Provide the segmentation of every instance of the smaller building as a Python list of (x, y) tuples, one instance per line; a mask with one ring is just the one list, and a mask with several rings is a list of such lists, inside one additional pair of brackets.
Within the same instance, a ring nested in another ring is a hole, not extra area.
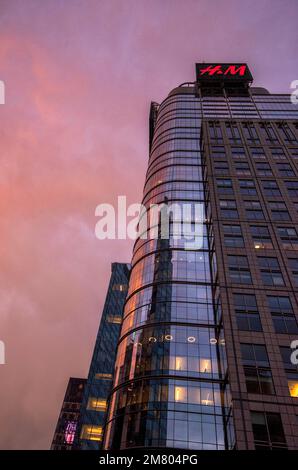
[(123, 263), (112, 263), (111, 268), (111, 275), (100, 323), (83, 397), (81, 410), (74, 445), (76, 449), (85, 450), (98, 450), (102, 448), (103, 436), (106, 420), (109, 396), (112, 388), (114, 373), (117, 345), (121, 328), (124, 304), (127, 294), (128, 283), (130, 270), (130, 265)]
[(74, 441), (78, 423), (85, 385), (86, 385), (86, 379), (78, 378), (71, 378), (69, 380), (62, 406), (55, 431), (51, 447), (51, 450), (73, 450), (74, 446)]

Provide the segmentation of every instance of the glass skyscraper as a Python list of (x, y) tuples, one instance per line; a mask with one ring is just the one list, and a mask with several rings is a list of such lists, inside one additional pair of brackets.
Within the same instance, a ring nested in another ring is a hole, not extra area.
[(51, 446), (51, 450), (74, 450), (75, 437), (77, 430), (83, 396), (84, 388), (86, 384), (86, 379), (71, 377), (69, 380), (55, 430), (53, 440)]
[(130, 266), (124, 263), (112, 263), (112, 270), (109, 284), (96, 341), (82, 400), (82, 404), (79, 418), (75, 441), (75, 447), (82, 450), (95, 450), (101, 448), (103, 431), (106, 415), (108, 397), (111, 390), (113, 376), (117, 345), (122, 319), (124, 302), (127, 294), (129, 272)]
[(290, 95), (270, 94), (266, 89), (251, 87), (252, 80), (246, 65), (199, 64), (197, 81), (183, 84), (171, 91), (162, 104), (152, 103), (150, 111), (150, 154), (143, 195), (143, 203), (148, 209), (151, 204), (191, 204), (192, 210), (188, 223), (190, 227), (195, 226), (195, 204), (204, 204), (203, 245), (199, 248), (190, 248), (184, 239), (175, 237), (175, 223), (171, 218), (169, 239), (157, 238), (137, 239), (134, 246), (131, 273), (118, 346), (113, 386), (104, 437), (104, 449), (114, 449), (160, 447), (188, 449), (222, 449), (297, 448), (298, 424), (298, 370), (290, 361), (290, 344), (298, 335), (297, 323), (298, 247), (297, 221), (298, 209), (298, 144), (297, 129), (298, 107), (291, 103)]

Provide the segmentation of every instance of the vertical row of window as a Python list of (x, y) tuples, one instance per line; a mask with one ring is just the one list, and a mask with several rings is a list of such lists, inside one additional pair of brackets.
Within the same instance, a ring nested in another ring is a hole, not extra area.
[[(257, 344), (249, 344), (241, 343), (241, 352), (247, 391), (249, 393), (267, 395), (275, 395), (275, 390), (268, 355), (265, 345)], [(282, 447), (286, 447), (286, 441), (283, 429), (281, 417), (279, 413), (268, 413), (252, 411), (251, 413), (252, 425), (256, 449), (268, 448), (272, 449)], [(284, 363), (288, 384), (289, 393), (291, 397), (298, 398), (298, 367), (292, 364), (290, 359), (291, 355), (291, 350), (287, 347), (280, 347), (281, 355)], [(257, 308), (255, 302), (252, 298), (245, 301), (245, 305), (253, 309)]]

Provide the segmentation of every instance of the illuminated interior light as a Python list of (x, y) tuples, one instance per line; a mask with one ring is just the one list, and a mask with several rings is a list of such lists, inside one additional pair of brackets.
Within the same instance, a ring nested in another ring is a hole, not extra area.
[(173, 340), (173, 336), (169, 334), (165, 335), (164, 339), (165, 337), (165, 340), (169, 341)]
[(193, 336), (189, 336), (187, 339), (188, 342), (190, 343), (194, 343), (196, 340), (197, 339)]
[(175, 387), (175, 401), (186, 401), (187, 392), (185, 391), (187, 390), (186, 387)]
[(106, 411), (107, 407), (107, 403), (106, 400), (94, 397), (90, 397), (88, 400), (87, 409), (98, 411)]
[(211, 338), (210, 340), (210, 344), (214, 344), (212, 345), (217, 344), (217, 339), (215, 338)]
[(101, 426), (83, 425), (81, 433), (81, 439), (85, 439), (95, 441), (101, 441), (102, 439), (102, 428)]
[(96, 373), (95, 375), (95, 379), (105, 379), (112, 380), (113, 377), (112, 374), (102, 373)]
[(155, 342), (158, 340), (154, 337), (149, 337), (149, 340), (147, 341), (151, 342)]
[(200, 359), (200, 372), (203, 373), (211, 373), (211, 360), (209, 359)]
[(206, 399), (202, 399), (201, 403), (204, 405), (211, 405), (213, 404), (213, 400), (209, 399), (210, 395), (210, 393), (208, 393)]
[(298, 382), (296, 381), (288, 381), (288, 383), (290, 394), (291, 397), (295, 397), (298, 398)]
[(187, 366), (187, 358), (185, 357), (176, 357), (175, 360), (175, 370), (185, 370), (187, 369), (186, 364)]

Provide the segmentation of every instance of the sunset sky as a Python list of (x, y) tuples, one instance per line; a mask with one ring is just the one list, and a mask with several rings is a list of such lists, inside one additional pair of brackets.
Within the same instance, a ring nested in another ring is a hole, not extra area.
[(86, 377), (113, 261), (130, 262), (132, 241), (98, 241), (94, 235), (96, 205), (104, 202), (115, 203), (118, 195), (126, 195), (129, 202), (140, 202), (148, 157), (148, 113), (151, 100), (159, 102), (178, 84), (195, 79), (195, 62), (247, 62), (255, 79), (255, 85), (264, 86), (272, 92), (290, 93), (290, 83), (298, 78), (297, 59), (297, 0), (68, 0), (0, 0), (0, 78), (6, 85), (6, 105), (0, 105), (0, 211), (0, 230), (2, 241), (0, 248), (0, 338), (6, 345), (6, 365), (0, 365), (0, 449), (45, 449), (49, 447), (69, 376)]

